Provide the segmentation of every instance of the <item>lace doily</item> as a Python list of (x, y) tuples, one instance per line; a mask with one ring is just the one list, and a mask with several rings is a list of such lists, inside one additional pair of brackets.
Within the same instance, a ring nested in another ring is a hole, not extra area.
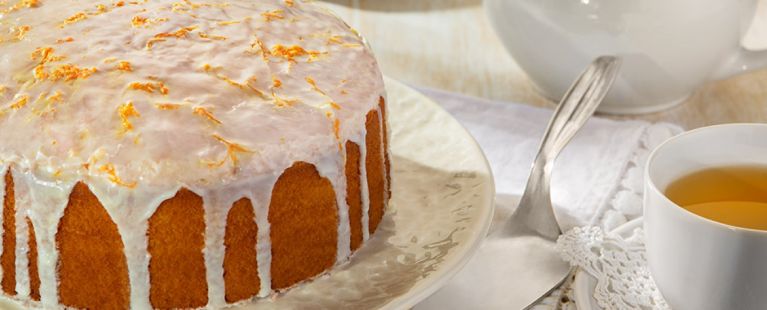
[(629, 237), (623, 238), (616, 234), (604, 233), (602, 229), (597, 227), (574, 228), (560, 237), (556, 246), (564, 259), (595, 277), (597, 281), (593, 296), (599, 306), (604, 309), (670, 309), (664, 300), (649, 272), (646, 259), (643, 234), (642, 228), (635, 229)]
[[(643, 174), (645, 164), (652, 150), (667, 139), (683, 131), (681, 127), (666, 123), (650, 124), (645, 128), (629, 161), (623, 169), (621, 180), (613, 190), (608, 201), (591, 221), (593, 227), (585, 228), (576, 228), (563, 235), (559, 245), (562, 252), (564, 258), (573, 264), (579, 266), (598, 280), (598, 285), (594, 296), (599, 306), (605, 309), (669, 309), (649, 275), (644, 256), (644, 247), (641, 229), (637, 230), (630, 238), (624, 239), (616, 235), (606, 235), (603, 231), (610, 231), (632, 220), (642, 216)], [(560, 309), (576, 310), (575, 299), (570, 283), (565, 283), (561, 288), (553, 292), (533, 309), (538, 310)]]
[[(605, 236), (604, 231), (610, 231), (632, 220), (642, 216), (643, 174), (645, 164), (652, 150), (667, 139), (683, 131), (679, 126), (665, 123), (650, 124), (645, 128), (629, 161), (623, 169), (623, 175), (620, 182), (613, 190), (611, 197), (592, 221), (592, 225), (597, 227), (574, 229), (563, 236), (561, 249), (577, 249), (581, 251), (579, 255), (569, 254), (573, 259), (567, 259), (567, 254), (563, 255), (568, 261), (579, 266), (598, 280), (599, 285), (594, 297), (603, 309), (668, 309), (650, 277), (645, 265), (643, 240), (641, 230), (635, 231), (631, 238), (623, 239), (614, 235)], [(576, 309), (572, 287), (566, 284), (562, 288), (554, 292), (534, 309), (538, 310), (559, 309), (571, 310)], [(616, 280), (633, 277), (644, 282), (620, 282)], [(638, 289), (647, 284), (656, 293)], [(633, 265), (620, 266), (614, 264), (622, 261)], [(643, 277), (635, 276), (632, 272), (642, 272)], [(616, 284), (617, 289), (613, 290), (609, 284)], [(622, 253), (620, 246), (630, 250)], [(640, 259), (629, 262), (636, 256)], [(606, 273), (603, 267), (608, 267)], [(626, 258), (619, 261), (619, 257)]]

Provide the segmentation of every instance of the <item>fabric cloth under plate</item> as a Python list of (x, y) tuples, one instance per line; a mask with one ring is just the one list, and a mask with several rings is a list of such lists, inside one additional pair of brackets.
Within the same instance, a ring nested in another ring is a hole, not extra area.
[[(608, 231), (641, 215), (642, 167), (651, 150), (665, 140), (683, 131), (679, 126), (663, 123), (654, 124), (637, 121), (615, 121), (594, 116), (557, 159), (552, 179), (552, 199), (559, 222), (565, 231), (578, 226), (599, 226)], [(496, 212), (490, 230), (494, 230), (510, 216), (522, 192), (537, 148), (553, 111), (519, 104), (491, 101), (432, 89), (418, 88), (421, 92), (434, 100), (460, 121), (476, 139), (484, 151), (492, 168), (496, 185)], [(488, 238), (464, 269), (436, 293), (414, 308), (418, 310), (443, 309), (504, 309), (505, 283), (514, 276), (502, 272), (505, 262), (503, 240)]]

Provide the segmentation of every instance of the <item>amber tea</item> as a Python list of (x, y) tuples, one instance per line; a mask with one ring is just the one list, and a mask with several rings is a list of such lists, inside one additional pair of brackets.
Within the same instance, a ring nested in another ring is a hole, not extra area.
[(761, 230), (767, 230), (767, 166), (732, 166), (711, 168), (692, 173), (679, 179), (670, 184), (665, 193), (673, 202), (694, 213), (717, 222), (740, 227)]

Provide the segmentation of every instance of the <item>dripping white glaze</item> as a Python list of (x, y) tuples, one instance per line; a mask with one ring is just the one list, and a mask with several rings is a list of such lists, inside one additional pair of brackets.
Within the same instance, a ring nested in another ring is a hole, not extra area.
[[(203, 197), (206, 223), (204, 255), (210, 307), (224, 306), (223, 275), (225, 220), (234, 202), (246, 196), (252, 203), (258, 228), (257, 259), (261, 298), (271, 294), (271, 245), (268, 215), (272, 189), (279, 175), (296, 161), (310, 162), (333, 186), (338, 206), (337, 264), (348, 260), (350, 237), (345, 173), (343, 141), (353, 141), (361, 147), (360, 174), (364, 241), (368, 239), (369, 198), (366, 168), (365, 115), (377, 107), (378, 98), (384, 95), (382, 76), (371, 53), (361, 37), (319, 6), (297, 0), (292, 7), (280, 0), (243, 0), (198, 2), (151, 1), (117, 6), (104, 0), (105, 11), (96, 8), (98, 2), (41, 0), (40, 5), (0, 14), (0, 34), (24, 25), (31, 28), (20, 40), (0, 39), (0, 122), (0, 168), (13, 167), (16, 187), (16, 289), (20, 298), (29, 298), (30, 285), (27, 257), (27, 216), (32, 222), (37, 239), (41, 302), (44, 307), (58, 307), (56, 232), (74, 184), (84, 182), (103, 205), (121, 236), (127, 263), (131, 308), (150, 309), (147, 222), (162, 202), (173, 197), (182, 186)], [(53, 57), (64, 56), (43, 65), (49, 72), (66, 64), (97, 70), (89, 76), (68, 81), (36, 78), (34, 71), (43, 56), (33, 57), (35, 49), (51, 47)], [(258, 48), (258, 41), (271, 51), (293, 46), (320, 54), (284, 59), (274, 52), (270, 55)], [(187, 34), (148, 44), (159, 33), (175, 33), (188, 26)], [(155, 85), (152, 92), (130, 89), (131, 82)], [(246, 149), (232, 158), (225, 141)], [(118, 113), (129, 101), (139, 115)], [(261, 14), (281, 10), (284, 18), (270, 19)], [(63, 21), (82, 12), (88, 17), (69, 24)], [(147, 18), (145, 25), (133, 26), (131, 20), (138, 16)], [(122, 60), (130, 64), (131, 72), (115, 69)], [(160, 109), (161, 105), (171, 103), (173, 109)], [(159, 82), (169, 90), (163, 95)], [(334, 120), (341, 121), (335, 133)]]
[(234, 187), (229, 191), (225, 192), (221, 191), (210, 191), (205, 189), (199, 190), (192, 190), (203, 198), (203, 203), (205, 223), (205, 246), (203, 251), (206, 269), (206, 278), (208, 286), (208, 307), (217, 308), (226, 304), (225, 300), (224, 283), (224, 259), (225, 247), (224, 243), (227, 217), (233, 205), (236, 201), (245, 196), (245, 191), (241, 188)]
[(350, 240), (349, 207), (346, 200), (346, 191), (347, 183), (345, 175), (345, 146), (342, 145), (338, 153), (333, 156), (329, 156), (315, 165), (320, 176), (329, 180), (333, 188), (335, 196), (338, 222), (337, 231), (336, 264), (344, 262), (350, 256)]
[(369, 238), (369, 217), (370, 197), (369, 195), (370, 191), (367, 176), (367, 145), (366, 141), (367, 130), (363, 128), (363, 134), (360, 140), (360, 179), (361, 201), (361, 207), (362, 231), (363, 241), (367, 241)]
[(278, 175), (270, 175), (260, 177), (251, 189), (248, 197), (253, 205), (256, 223), (258, 228), (257, 235), (257, 242), (256, 246), (258, 274), (260, 282), (260, 291), (257, 297), (265, 297), (271, 294), (272, 290), (271, 279), (271, 263), (272, 259), (271, 250), (270, 224), (268, 220), (269, 205), (273, 188), (277, 181)]
[(28, 190), (29, 202), (29, 216), (35, 230), (38, 253), (38, 271), (40, 279), (40, 296), (43, 307), (57, 307), (59, 303), (58, 293), (57, 276), (58, 253), (56, 245), (56, 236), (58, 225), (68, 201), (68, 197), (75, 183), (58, 184), (37, 179), (30, 173), (22, 173), (14, 176), (14, 182), (24, 183), (24, 187)]
[[(28, 298), (30, 294), (31, 286), (28, 265), (29, 267), (28, 255), (29, 249), (28, 245), (29, 237), (29, 228), (27, 222), (28, 203), (29, 199), (28, 194), (28, 188), (21, 189), (26, 185), (17, 183), (14, 184), (14, 195), (16, 200), (15, 207), (15, 228), (16, 238), (15, 261), (16, 286), (15, 288), (17, 295), (21, 298)], [(13, 174), (14, 172), (8, 172)]]
[(123, 244), (130, 285), (130, 295), (131, 307), (138, 309), (151, 309), (149, 298), (150, 279), (148, 270), (150, 258), (147, 251), (148, 247), (148, 239), (147, 234), (149, 218), (153, 215), (162, 202), (173, 197), (180, 188), (178, 185), (170, 188), (137, 186), (134, 190), (125, 191), (105, 180), (98, 179), (87, 182), (89, 188), (101, 203), (117, 227)]

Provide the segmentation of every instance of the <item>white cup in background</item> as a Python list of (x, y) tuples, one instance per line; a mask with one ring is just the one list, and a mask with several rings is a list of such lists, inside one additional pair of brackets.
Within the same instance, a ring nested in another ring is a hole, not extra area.
[(617, 55), (623, 58), (622, 72), (599, 111), (607, 113), (629, 114), (653, 112), (671, 107), (683, 101), (699, 86), (709, 80), (721, 79), (742, 72), (767, 66), (767, 52), (748, 51), (741, 46), (740, 42), (754, 15), (757, 0), (484, 0), (484, 5), (497, 34), (513, 57), (544, 95), (556, 101), (563, 95), (574, 78), (597, 56), (606, 54)]
[(703, 128), (684, 133), (665, 142), (652, 153), (647, 164), (645, 175), (644, 224), (648, 263), (651, 273), (661, 292), (671, 307), (676, 310), (718, 310), (723, 309), (754, 310), (767, 308), (767, 231), (754, 230), (730, 226), (694, 214), (672, 202), (664, 193), (669, 184), (691, 173), (713, 167), (749, 165), (767, 166), (767, 124), (730, 124)]

